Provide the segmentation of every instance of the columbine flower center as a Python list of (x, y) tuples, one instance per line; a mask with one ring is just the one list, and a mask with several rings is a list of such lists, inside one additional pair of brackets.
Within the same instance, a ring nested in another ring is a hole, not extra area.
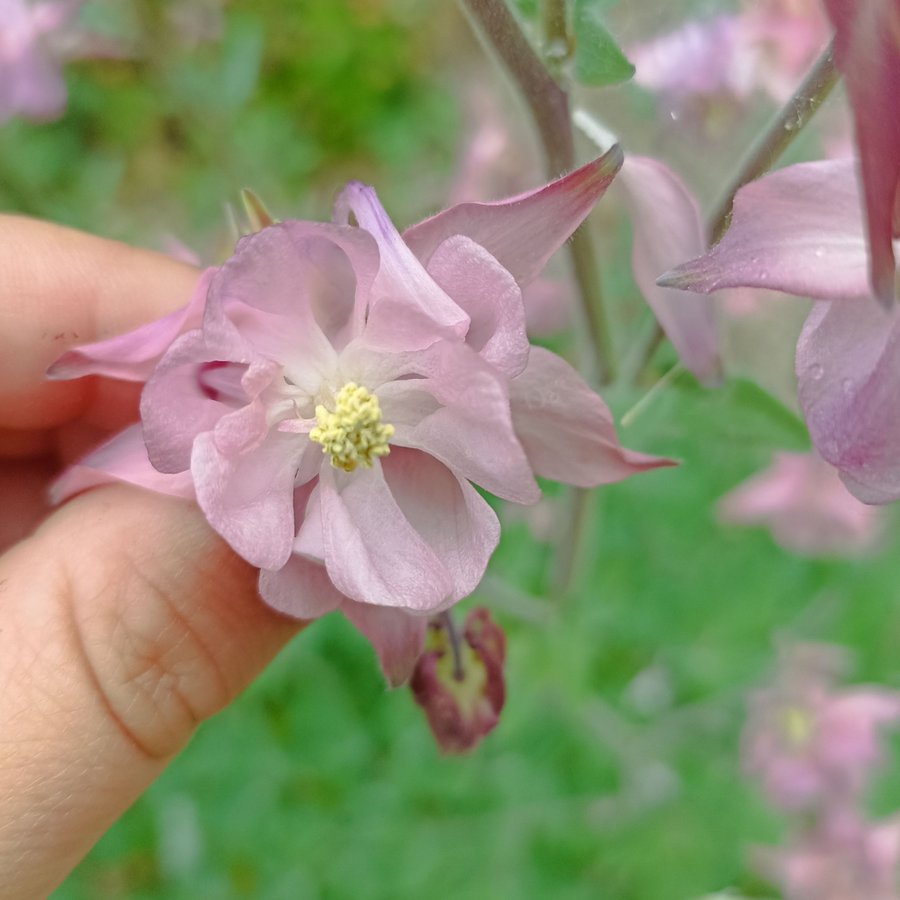
[(814, 721), (812, 716), (807, 710), (797, 707), (788, 707), (782, 710), (782, 724), (783, 732), (789, 745), (796, 749), (800, 749), (807, 745), (812, 737), (814, 729)]
[(374, 457), (386, 456), (390, 451), (389, 442), (395, 430), (392, 425), (383, 423), (378, 398), (365, 388), (349, 381), (335, 395), (335, 410), (331, 411), (321, 404), (316, 406), (315, 413), (317, 425), (309, 433), (310, 439), (322, 446), (323, 452), (329, 455), (333, 467), (352, 472), (359, 464), (366, 468), (372, 467)]

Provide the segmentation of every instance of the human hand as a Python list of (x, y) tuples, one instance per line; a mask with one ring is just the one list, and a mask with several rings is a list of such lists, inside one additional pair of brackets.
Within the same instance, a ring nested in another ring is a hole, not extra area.
[(140, 386), (93, 377), (71, 382), (47, 382), (45, 368), (69, 346), (123, 332), (186, 303), (197, 277), (196, 270), (158, 255), (28, 219), (0, 216), (0, 549), (8, 548), (0, 558), (0, 880), (6, 900), (46, 896), (187, 742), (198, 723), (232, 701), (300, 626), (269, 609), (256, 595), (257, 571), (235, 555), (209, 527), (193, 504), (119, 484), (96, 488), (50, 513), (44, 496), (48, 482), (60, 469), (109, 434), (136, 420)]

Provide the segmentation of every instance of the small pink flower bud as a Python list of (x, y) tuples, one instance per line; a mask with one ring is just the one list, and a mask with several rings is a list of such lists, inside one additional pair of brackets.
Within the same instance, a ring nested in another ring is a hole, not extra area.
[(431, 620), (425, 651), (420, 658), (413, 673), (410, 684), (415, 701), (425, 710), (429, 725), (442, 751), (458, 753), (471, 749), (496, 726), (505, 700), (503, 669), (505, 654), (505, 635), (485, 608), (477, 608), (467, 615), (462, 636), (456, 631), (449, 617), (444, 616)]

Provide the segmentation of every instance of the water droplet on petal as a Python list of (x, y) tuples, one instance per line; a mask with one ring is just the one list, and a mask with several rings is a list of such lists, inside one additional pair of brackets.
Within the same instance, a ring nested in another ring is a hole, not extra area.
[(821, 380), (824, 374), (824, 368), (819, 364), (814, 364), (810, 366), (809, 371), (810, 377), (814, 380)]

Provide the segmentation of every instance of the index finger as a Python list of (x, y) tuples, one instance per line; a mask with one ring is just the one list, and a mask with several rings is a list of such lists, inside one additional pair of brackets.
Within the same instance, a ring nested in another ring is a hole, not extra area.
[(0, 429), (41, 429), (54, 427), (80, 416), (92, 397), (94, 379), (53, 383), (45, 381), (46, 368), (69, 347), (113, 336), (172, 311), (188, 302), (198, 275), (197, 270), (163, 255), (28, 218), (0, 215)]

